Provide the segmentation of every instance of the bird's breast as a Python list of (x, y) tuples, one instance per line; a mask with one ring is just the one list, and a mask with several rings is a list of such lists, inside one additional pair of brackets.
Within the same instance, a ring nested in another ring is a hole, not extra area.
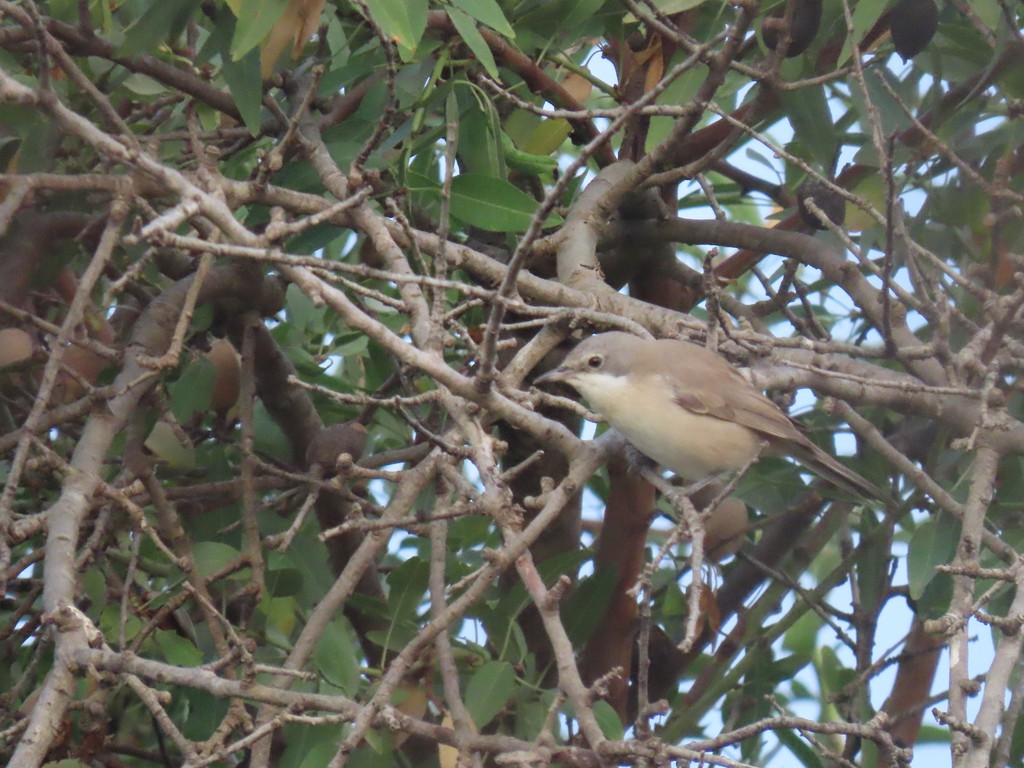
[(675, 393), (661, 376), (646, 377), (642, 380), (628, 381), (623, 377), (589, 375), (586, 382), (580, 381), (574, 383), (594, 409), (645, 455), (688, 480), (696, 480), (725, 471), (737, 471), (757, 455), (761, 440), (750, 429), (736, 423), (688, 411), (675, 401)]

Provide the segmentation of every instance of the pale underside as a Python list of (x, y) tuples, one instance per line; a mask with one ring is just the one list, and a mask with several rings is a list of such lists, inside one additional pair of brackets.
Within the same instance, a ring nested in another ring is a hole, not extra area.
[[(756, 456), (761, 446), (761, 441), (753, 431), (742, 425), (711, 416), (696, 414), (674, 403), (676, 394), (662, 375), (658, 374), (645, 377), (644, 386), (635, 386), (641, 382), (628, 383), (624, 377), (604, 374), (590, 373), (573, 378), (572, 384), (609, 423), (645, 455), (688, 480), (698, 480), (722, 471), (734, 471), (740, 469)], [(638, 390), (648, 393), (646, 397), (635, 397)]]

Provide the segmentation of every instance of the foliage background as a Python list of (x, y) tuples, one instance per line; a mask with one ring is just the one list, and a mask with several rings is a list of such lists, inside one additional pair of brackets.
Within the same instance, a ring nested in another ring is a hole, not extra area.
[[(929, 37), (930, 1), (539, 0), (124, 0), (0, 1), (0, 479), (0, 640), (0, 752), (10, 765), (428, 765), (537, 764), (898, 765), (921, 743), (946, 744), (953, 765), (1021, 765), (1021, 462), (1021, 420), (1022, 5), (1008, 0), (944, 1)], [(612, 431), (579, 441), (585, 410), (564, 395), (530, 387), (582, 334), (611, 328), (708, 343), (788, 407), (800, 389), (799, 419), (814, 439), (886, 491), (887, 502), (847, 498), (783, 459), (764, 459), (739, 478), (732, 493), (748, 510), (724, 557), (712, 547), (723, 515), (705, 497), (666, 503)], [(893, 49), (906, 34), (923, 49), (906, 60)], [(949, 688), (931, 685), (941, 658)]]

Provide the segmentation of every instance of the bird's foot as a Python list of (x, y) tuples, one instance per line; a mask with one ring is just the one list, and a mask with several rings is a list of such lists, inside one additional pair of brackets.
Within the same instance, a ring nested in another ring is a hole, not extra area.
[(630, 473), (645, 474), (645, 470), (655, 471), (658, 464), (627, 441), (623, 451), (623, 455), (629, 468)]

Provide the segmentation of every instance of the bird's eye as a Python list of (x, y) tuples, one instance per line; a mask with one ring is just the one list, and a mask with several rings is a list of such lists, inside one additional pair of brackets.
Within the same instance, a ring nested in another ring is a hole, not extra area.
[(603, 358), (599, 355), (594, 355), (589, 357), (586, 362), (588, 367), (592, 369), (597, 369), (601, 367), (603, 363)]

